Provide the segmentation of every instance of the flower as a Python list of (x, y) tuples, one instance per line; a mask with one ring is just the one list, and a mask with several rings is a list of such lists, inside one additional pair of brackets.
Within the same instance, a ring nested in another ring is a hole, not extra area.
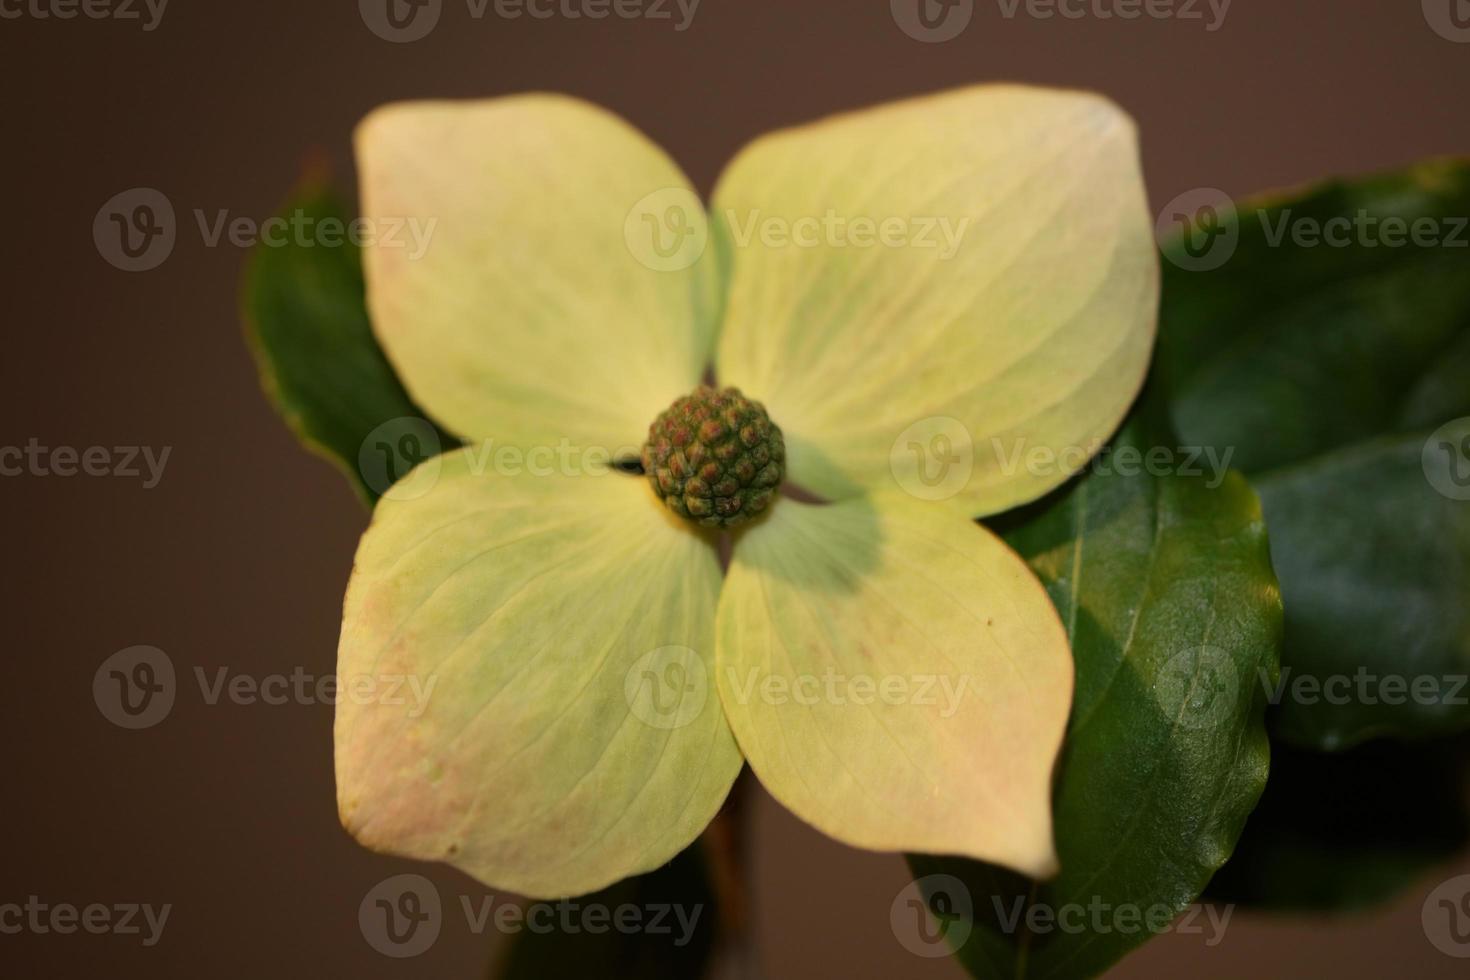
[[(386, 495), (360, 545), (345, 602), (338, 675), (433, 679), (429, 703), (343, 698), (335, 722), (337, 798), (344, 826), (371, 848), (454, 864), (489, 885), (540, 898), (578, 895), (661, 865), (696, 838), (721, 805), (744, 760), (778, 801), (829, 836), (864, 849), (969, 855), (1041, 878), (1055, 872), (1049, 783), (1070, 710), (1073, 678), (1066, 628), (1027, 565), (975, 519), (1037, 499), (1064, 482), (1120, 423), (1143, 381), (1154, 337), (1159, 275), (1132, 123), (1110, 102), (1090, 94), (987, 85), (889, 105), (762, 137), (728, 166), (706, 214), (678, 167), (626, 122), (584, 102), (553, 95), (391, 105), (371, 113), (356, 134), (364, 215), (379, 228), (409, 216), (438, 219), (434, 238), (421, 257), (380, 240), (364, 251), (369, 307), (377, 337), (416, 402), (469, 446), (438, 458), (429, 492)], [(489, 467), (490, 448), (601, 447), (633, 459), (652, 421), (704, 381), (712, 366), (720, 386), (738, 386), (784, 436), (785, 477), (809, 497), (777, 496), (760, 517), (735, 530), (725, 572), (712, 533), (670, 511), (646, 478), (622, 472)]]

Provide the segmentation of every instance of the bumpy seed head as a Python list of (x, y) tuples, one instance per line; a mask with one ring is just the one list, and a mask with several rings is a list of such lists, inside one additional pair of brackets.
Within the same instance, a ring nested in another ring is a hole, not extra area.
[(732, 387), (721, 390), (703, 386), (678, 400), (652, 423), (641, 462), (655, 492), (673, 512), (704, 526), (733, 528), (765, 512), (774, 498), (784, 475), (785, 449), (781, 430), (770, 421), (764, 407)]

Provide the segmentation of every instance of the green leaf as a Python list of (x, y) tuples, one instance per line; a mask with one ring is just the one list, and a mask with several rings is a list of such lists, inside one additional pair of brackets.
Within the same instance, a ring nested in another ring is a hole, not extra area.
[[(1032, 507), (1008, 516), (999, 528), (1042, 579), (1070, 632), (1077, 673), (1077, 694), (1058, 775), (1054, 812), (1061, 873), (1040, 885), (986, 865), (952, 859), (909, 858), (918, 875), (954, 875), (968, 894), (938, 898), (946, 882), (922, 879), (936, 913), (950, 917), (951, 936), (968, 903), (973, 927), (956, 954), (974, 976), (1076, 978), (1100, 973), (1152, 934), (1164, 928), (1195, 899), (1227, 856), (1265, 784), (1269, 754), (1264, 726), (1265, 692), (1276, 671), (1282, 613), (1257, 499), (1239, 475), (1196, 476), (1140, 466), (1129, 454), (1174, 447), (1177, 443), (1146, 396), (1112, 446), (1085, 476)], [(1045, 915), (1066, 916), (1069, 928), (1044, 923)], [(1091, 909), (1104, 909), (1100, 926)]]
[(273, 244), (258, 243), (249, 263), (243, 288), (243, 312), (247, 336), (267, 395), (303, 444), (341, 469), (369, 506), (416, 463), (458, 445), (412, 403), (374, 338), (367, 313), (359, 247), (345, 240), (348, 219), (345, 209), (322, 180), (307, 179), (279, 215), (290, 229)]
[(602, 891), (575, 901), (578, 909), (606, 908), (608, 921), (615, 924), (619, 909), (635, 909), (643, 927), (659, 916), (657, 928), (609, 928), (596, 934), (581, 927), (581, 917), (572, 917), (573, 928), (565, 929), (560, 916), (548, 928), (526, 929), (517, 935), (492, 975), (500, 980), (573, 980), (593, 976), (616, 980), (669, 977), (696, 978), (703, 975), (714, 951), (719, 912), (699, 841), (662, 868), (644, 875), (626, 879)]
[[(1251, 202), (1238, 208), (1238, 243), (1218, 268), (1194, 272), (1166, 262), (1156, 380), (1167, 386), (1174, 421), (1185, 443), (1227, 448), (1262, 497), (1286, 609), (1282, 693), (1272, 732), (1300, 746), (1335, 750), (1378, 736), (1428, 737), (1470, 727), (1470, 700), (1452, 695), (1470, 662), (1470, 419), (1445, 431), (1441, 427), (1470, 413), (1470, 162), (1436, 160), (1397, 174), (1325, 185), (1291, 197)], [(1310, 243), (1317, 227), (1342, 244)], [(1401, 682), (1424, 685), (1415, 694), (1395, 690)], [(1180, 255), (1182, 238), (1165, 247), (1166, 255)]]
[(1271, 778), (1260, 804), (1253, 813), (1231, 859), (1211, 883), (1207, 893), (1215, 900), (1282, 910), (1343, 910), (1365, 907), (1388, 898), (1458, 852), (1470, 841), (1470, 819), (1465, 812), (1466, 746), (1461, 738), (1407, 745), (1381, 740), (1339, 753), (1327, 754), (1273, 745)]

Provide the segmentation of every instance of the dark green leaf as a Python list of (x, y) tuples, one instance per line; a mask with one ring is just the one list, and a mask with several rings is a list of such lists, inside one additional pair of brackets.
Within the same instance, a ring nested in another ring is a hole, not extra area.
[(1291, 910), (1351, 909), (1382, 901), (1420, 878), (1428, 870), (1458, 853), (1470, 839), (1470, 821), (1463, 806), (1467, 771), (1464, 740), (1450, 739), (1409, 745), (1378, 741), (1333, 755), (1273, 745), (1270, 782), (1231, 859), (1209, 885), (1209, 896), (1220, 901)]
[[(694, 979), (703, 975), (715, 946), (718, 912), (699, 841), (664, 867), (648, 874), (625, 880), (601, 892), (574, 901), (579, 910), (606, 909), (609, 928), (596, 934), (581, 927), (582, 918), (572, 916), (573, 930), (564, 929), (558, 916), (549, 927), (519, 932), (493, 976), (501, 980), (577, 980), (588, 977), (627, 980), (673, 977)], [(646, 926), (654, 915), (660, 915), (659, 928), (614, 928), (619, 909), (635, 909)], [(680, 914), (684, 922), (693, 924), (692, 936), (681, 923)]]
[(264, 389), (295, 434), (310, 449), (338, 465), (369, 505), (415, 464), (453, 446), (456, 442), (430, 422), (410, 399), (374, 339), (367, 314), (359, 248), (342, 240), (348, 221), (345, 209), (321, 181), (308, 181), (280, 214), (290, 227), (281, 244), (258, 244), (245, 277), (243, 304), (247, 335), (258, 365)]
[[(1379, 735), (1431, 736), (1470, 726), (1470, 699), (1450, 696), (1470, 670), (1470, 420), (1446, 431), (1441, 426), (1470, 415), (1470, 163), (1440, 160), (1399, 173), (1351, 183), (1331, 183), (1301, 195), (1240, 206), (1235, 252), (1222, 242), (1218, 268), (1192, 272), (1167, 263), (1156, 379), (1168, 389), (1173, 419), (1185, 443), (1229, 449), (1262, 497), (1286, 610), (1282, 692), (1272, 732), (1302, 746), (1336, 750)], [(1180, 255), (1182, 240), (1165, 247), (1166, 254)], [(1330, 237), (1311, 245), (1317, 228)]]
[[(1276, 672), (1281, 612), (1257, 499), (1239, 475), (1198, 476), (1146, 471), (1127, 456), (1178, 445), (1146, 398), (1092, 472), (997, 527), (1044, 581), (1070, 633), (1077, 672), (1077, 693), (1058, 777), (1055, 812), (1061, 875), (1038, 886), (987, 865), (952, 859), (910, 858), (918, 875), (953, 875), (965, 884), (974, 927), (957, 956), (976, 977), (1076, 977), (1097, 975), (1152, 935), (1141, 919), (1161, 930), (1194, 901), (1228, 855), (1265, 782), (1268, 762), (1264, 725), (1265, 693)], [(1023, 906), (1084, 926), (1027, 928)], [(947, 915), (965, 906), (949, 895), (935, 906)], [(1104, 909), (1101, 926), (1090, 910)]]

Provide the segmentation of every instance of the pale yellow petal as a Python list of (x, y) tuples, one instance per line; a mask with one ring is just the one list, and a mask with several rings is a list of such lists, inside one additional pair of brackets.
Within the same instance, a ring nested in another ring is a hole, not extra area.
[[(376, 335), (416, 402), (458, 435), (526, 446), (570, 442), (635, 452), (655, 415), (700, 380), (709, 362), (715, 316), (701, 207), (680, 169), (642, 134), (604, 110), (566, 96), (532, 95), (483, 101), (402, 103), (378, 109), (361, 124), (356, 137), (363, 214), (378, 239), (365, 249), (368, 302)], [(665, 234), (672, 258), (666, 262), (640, 235)]]
[(764, 401), (787, 437), (790, 479), (830, 499), (897, 485), (925, 499), (946, 499), (970, 516), (996, 512), (1039, 497), (1077, 471), (1119, 424), (1142, 383), (1154, 338), (1159, 272), (1133, 124), (1115, 105), (1093, 94), (985, 85), (853, 113), (761, 138), (739, 155), (716, 187), (713, 226), (731, 254), (728, 305), (717, 356), (719, 378)]
[(1040, 878), (1056, 868), (1051, 819), (1051, 777), (1069, 711), (1074, 677), (1067, 638), (1047, 594), (1021, 559), (988, 531), (948, 511), (902, 497), (811, 506), (785, 500), (737, 541), (719, 609), (717, 659), (720, 697), (744, 754), (763, 784), (793, 812), (837, 840), (868, 849), (961, 855), (998, 863)]
[(425, 464), (382, 501), (359, 549), (347, 596), (338, 664), (343, 690), (335, 718), (337, 791), (342, 822), (361, 842), (377, 850), (454, 864), (489, 886), (541, 898), (581, 894), (664, 863), (696, 837), (718, 809), (742, 763), (714, 691), (712, 633), (721, 572), (710, 542), (671, 521), (641, 479), (620, 474), (502, 474), (468, 449)]

